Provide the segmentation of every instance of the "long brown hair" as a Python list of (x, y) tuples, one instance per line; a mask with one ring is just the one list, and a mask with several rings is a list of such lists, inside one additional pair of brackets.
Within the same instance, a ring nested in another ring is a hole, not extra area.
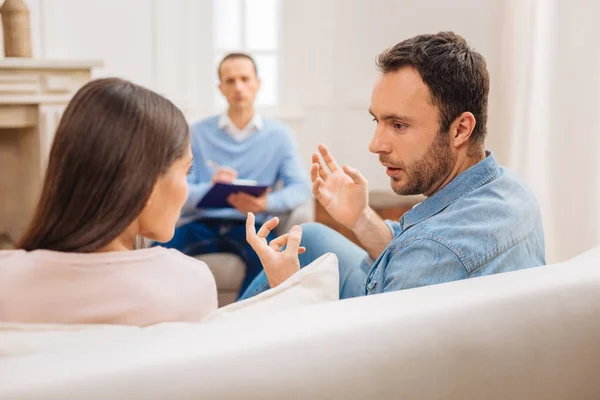
[(157, 179), (178, 159), (184, 155), (190, 140), (188, 126), (182, 112), (167, 99), (147, 89), (122, 79), (107, 78), (91, 81), (78, 91), (68, 105), (58, 126), (51, 150), (42, 191), (33, 219), (17, 247), (26, 250), (44, 249), (67, 252), (94, 252), (107, 245), (116, 238), (140, 215), (150, 196)]

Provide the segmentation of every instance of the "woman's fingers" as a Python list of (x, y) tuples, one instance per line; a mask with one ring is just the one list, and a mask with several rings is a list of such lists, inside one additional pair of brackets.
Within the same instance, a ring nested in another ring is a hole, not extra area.
[(257, 234), (257, 236), (261, 239), (266, 239), (266, 238), (271, 231), (277, 226), (279, 222), (279, 218), (278, 217), (274, 217), (263, 224), (259, 230)]
[(291, 229), (288, 235), (286, 247), (284, 254), (288, 255), (291, 257), (297, 257), (299, 250), (300, 245), (302, 236), (302, 228), (298, 225), (294, 225)]
[(253, 213), (249, 212), (248, 214), (247, 212), (246, 229), (246, 237), (249, 243), (250, 243), (250, 239), (256, 236), (255, 221), (255, 217)]
[(265, 254), (265, 250), (269, 249), (259, 237), (256, 232), (255, 225), (255, 216), (251, 211), (247, 215), (246, 226), (246, 239), (248, 243), (254, 250), (261, 259)]
[[(283, 246), (287, 245), (287, 239), (288, 241), (289, 234), (284, 234), (274, 239), (269, 243), (269, 247), (270, 247), (275, 251), (279, 252)], [(302, 253), (306, 252), (306, 248), (302, 246), (301, 245), (298, 249), (298, 254), (302, 254)]]

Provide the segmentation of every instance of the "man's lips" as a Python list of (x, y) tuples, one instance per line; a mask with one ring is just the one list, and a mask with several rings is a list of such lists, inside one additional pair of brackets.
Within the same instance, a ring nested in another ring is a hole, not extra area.
[(402, 170), (401, 168), (385, 163), (382, 164), (386, 167), (386, 173), (391, 177), (395, 177), (399, 176)]

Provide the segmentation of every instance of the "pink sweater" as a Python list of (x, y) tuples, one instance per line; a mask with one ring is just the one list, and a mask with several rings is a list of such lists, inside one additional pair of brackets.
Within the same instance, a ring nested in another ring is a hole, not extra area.
[(167, 321), (198, 322), (217, 308), (217, 294), (215, 280), (206, 264), (176, 251), (158, 247), (147, 249), (119, 252), (85, 254), (77, 253), (66, 253), (43, 250), (28, 252), (21, 250), (0, 251), (0, 321), (77, 324), (118, 324), (143, 326)]

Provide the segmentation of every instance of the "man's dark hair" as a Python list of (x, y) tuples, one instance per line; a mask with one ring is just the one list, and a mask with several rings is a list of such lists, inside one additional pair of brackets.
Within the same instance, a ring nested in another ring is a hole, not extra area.
[(217, 69), (219, 79), (221, 79), (221, 68), (224, 62), (231, 59), (237, 59), (241, 58), (250, 60), (254, 68), (254, 72), (258, 77), (258, 73), (256, 64), (254, 60), (249, 54), (243, 53), (229, 53), (222, 59), (218, 66), (218, 71)]
[(441, 116), (441, 132), (447, 132), (454, 120), (463, 112), (472, 112), (477, 122), (471, 136), (473, 143), (483, 144), (486, 133), (487, 110), (489, 87), (489, 76), (483, 56), (470, 48), (465, 39), (452, 32), (441, 32), (436, 34), (419, 35), (401, 42), (379, 55), (377, 61), (377, 65), (380, 71), (384, 73), (394, 72), (405, 66), (411, 66), (417, 70), (430, 91), (433, 104), (439, 108)]

